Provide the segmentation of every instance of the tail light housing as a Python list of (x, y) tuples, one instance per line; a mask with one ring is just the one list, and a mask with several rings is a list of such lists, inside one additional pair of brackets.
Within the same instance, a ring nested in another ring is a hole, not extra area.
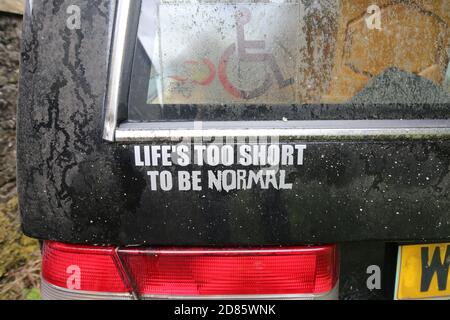
[(338, 253), (335, 245), (306, 247), (248, 248), (244, 249), (178, 248), (141, 248), (135, 249), (71, 245), (53, 242), (45, 242), (43, 250), (42, 275), (42, 294), (44, 298), (69, 299), (78, 299), (189, 298), (232, 298), (297, 298), (301, 299), (328, 298), (335, 298), (338, 280)]
[(112, 247), (97, 247), (81, 245), (71, 245), (48, 241), (44, 243), (42, 253), (42, 297), (45, 299), (104, 299), (131, 299), (131, 288), (118, 258), (116, 248)]

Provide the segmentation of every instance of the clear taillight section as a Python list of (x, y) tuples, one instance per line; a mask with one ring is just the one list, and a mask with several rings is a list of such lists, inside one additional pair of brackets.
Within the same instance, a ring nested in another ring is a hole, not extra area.
[[(338, 280), (338, 263), (337, 250), (335, 245), (305, 247), (234, 249), (180, 248), (168, 249), (117, 249), (113, 247), (97, 247), (69, 245), (47, 241), (44, 246), (42, 275), (46, 290), (59, 289), (70, 294), (70, 298), (74, 298), (73, 294), (79, 292), (83, 298), (90, 298), (89, 294), (114, 297), (170, 298), (197, 297), (203, 298), (278, 297), (314, 297), (328, 294), (335, 288)], [(60, 298), (63, 293), (54, 296)]]

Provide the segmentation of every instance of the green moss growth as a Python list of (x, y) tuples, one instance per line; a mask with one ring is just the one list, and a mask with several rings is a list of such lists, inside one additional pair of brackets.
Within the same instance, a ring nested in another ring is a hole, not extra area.
[[(29, 238), (23, 235), (20, 229), (20, 224), (18, 218), (18, 201), (17, 197), (13, 197), (7, 203), (0, 203), (0, 300), (5, 299), (16, 299), (25, 298), (26, 294), (26, 290), (30, 288), (33, 284), (29, 283), (30, 275), (27, 274), (30, 265), (34, 271), (36, 264), (36, 259), (39, 259), (39, 245), (38, 241)], [(36, 278), (36, 274), (31, 277)]]
[(30, 289), (32, 290), (27, 290), (26, 293), (26, 300), (41, 300), (41, 295), (39, 289), (35, 288)]

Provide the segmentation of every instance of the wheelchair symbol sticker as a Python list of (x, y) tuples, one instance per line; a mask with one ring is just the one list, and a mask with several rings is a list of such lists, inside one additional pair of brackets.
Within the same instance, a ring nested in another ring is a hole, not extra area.
[(265, 41), (261, 40), (247, 40), (245, 37), (245, 25), (251, 21), (251, 13), (249, 9), (243, 8), (237, 12), (235, 17), (236, 21), (237, 38), (237, 42), (230, 45), (221, 56), (218, 69), (218, 75), (221, 83), (226, 91), (235, 97), (249, 100), (260, 96), (267, 92), (273, 84), (272, 76), (270, 73), (266, 73), (265, 79), (262, 85), (252, 90), (244, 90), (236, 88), (230, 81), (227, 72), (227, 65), (232, 55), (237, 53), (239, 61), (254, 62), (262, 63), (269, 66), (280, 89), (291, 85), (295, 82), (293, 78), (285, 79), (278, 64), (277, 63), (275, 57), (272, 53), (263, 52), (259, 53), (250, 53), (248, 49), (253, 49), (265, 50), (266, 46)]
[[(294, 78), (285, 78), (274, 54), (266, 50), (266, 40), (247, 40), (245, 32), (245, 27), (251, 20), (251, 11), (245, 7), (239, 9), (234, 15), (236, 31), (236, 41), (228, 46), (219, 56), (219, 61), (217, 61), (217, 68), (211, 58), (206, 57), (196, 60), (186, 60), (179, 65), (183, 70), (182, 74), (171, 74), (169, 78), (183, 84), (189, 83), (202, 86), (208, 86), (212, 84), (217, 75), (221, 85), (225, 90), (229, 94), (236, 98), (250, 100), (264, 95), (275, 84), (281, 89), (293, 85), (295, 82)], [(255, 88), (249, 89), (240, 88), (234, 83), (230, 74), (229, 62), (236, 57), (238, 62), (250, 63), (267, 70), (262, 83)]]

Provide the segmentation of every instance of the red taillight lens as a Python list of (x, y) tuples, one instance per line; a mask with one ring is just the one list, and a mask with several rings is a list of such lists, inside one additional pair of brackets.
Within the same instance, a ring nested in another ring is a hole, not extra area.
[(127, 269), (135, 281), (140, 294), (145, 295), (178, 295), (182, 296), (211, 295), (275, 295), (298, 294), (319, 294), (331, 291), (338, 280), (336, 246), (323, 246), (321, 247), (301, 247), (285, 249), (219, 250), (203, 249), (149, 250), (129, 250), (119, 253)]
[[(50, 297), (62, 298), (66, 294), (71, 294), (70, 299), (77, 298), (76, 292), (80, 292), (80, 298), (100, 298), (115, 294), (116, 298), (131, 298), (131, 294), (144, 297), (211, 296), (232, 297), (254, 295), (322, 295), (334, 289), (338, 279), (338, 262), (336, 246), (273, 248), (247, 249), (201, 249), (197, 248), (175, 249), (118, 249), (113, 247), (99, 247), (71, 245), (45, 241), (43, 253), (42, 271), (43, 283)], [(71, 290), (61, 292), (57, 288)]]
[(46, 242), (43, 249), (42, 266), (42, 276), (44, 280), (53, 285), (67, 289), (97, 292), (124, 293), (131, 292), (125, 283), (114, 247), (98, 247), (74, 245), (70, 245), (53, 242)]

